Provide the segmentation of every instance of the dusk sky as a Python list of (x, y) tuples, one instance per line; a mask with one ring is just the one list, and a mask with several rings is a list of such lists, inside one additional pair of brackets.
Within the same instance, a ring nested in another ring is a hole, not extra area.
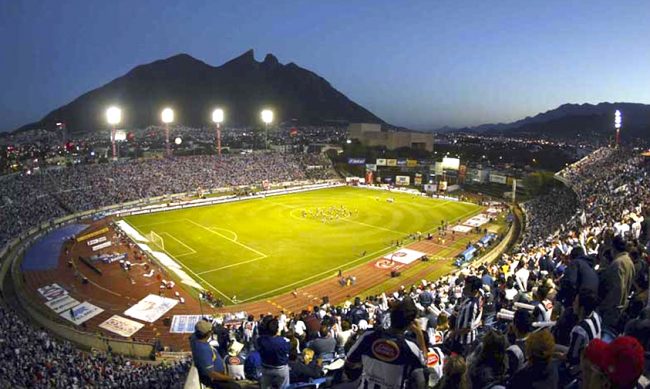
[(219, 65), (251, 48), (261, 61), (266, 53), (274, 53), (282, 63), (294, 62), (324, 77), (341, 92), (390, 123), (420, 129), (512, 121), (569, 103), (616, 101), (650, 103), (650, 1), (630, 1), (348, 1), (97, 1), (0, 0), (0, 130), (9, 130), (44, 117), (50, 111), (122, 75), (138, 65), (184, 52), (213, 65)]

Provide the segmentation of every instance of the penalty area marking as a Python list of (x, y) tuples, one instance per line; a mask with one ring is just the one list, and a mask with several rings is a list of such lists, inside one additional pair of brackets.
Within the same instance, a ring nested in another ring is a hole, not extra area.
[(181, 254), (177, 255), (178, 257), (183, 256), (195, 254), (198, 252), (191, 247), (181, 241), (173, 236), (172, 234), (165, 232), (161, 232), (160, 235), (164, 234), (165, 235), (171, 238), (183, 246), (191, 251), (191, 252)]
[[(181, 261), (177, 260), (175, 256), (163, 249), (164, 252), (172, 258), (175, 262), (179, 264), (194, 276), (218, 293), (233, 304), (235, 304), (233, 300), (225, 294), (204, 279), (196, 273)], [(137, 231), (144, 236), (147, 236), (141, 232), (137, 227), (131, 226)], [(161, 264), (156, 260), (160, 265), (166, 268), (165, 266)], [(126, 221), (124, 222), (129, 224)]]
[(264, 256), (260, 256), (252, 259), (243, 261), (213, 269), (205, 271), (200, 272), (197, 274), (205, 274), (210, 273), (229, 268), (257, 261), (268, 257), (265, 254)]

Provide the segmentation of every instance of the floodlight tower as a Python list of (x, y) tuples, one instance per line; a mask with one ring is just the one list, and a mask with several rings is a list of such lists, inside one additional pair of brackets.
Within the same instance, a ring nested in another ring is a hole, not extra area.
[(620, 131), (622, 124), (622, 116), (620, 111), (616, 109), (615, 114), (615, 120), (614, 122), (616, 130), (616, 146), (620, 146)]
[(216, 125), (216, 133), (217, 151), (219, 159), (221, 159), (221, 131), (220, 126), (224, 119), (224, 113), (223, 109), (219, 108), (218, 108), (213, 111), (212, 115), (212, 119), (213, 121)]
[(106, 112), (107, 123), (111, 126), (112, 156), (113, 160), (117, 160), (116, 145), (115, 137), (116, 133), (116, 127), (121, 121), (121, 109), (117, 107), (113, 106), (108, 108)]
[(166, 137), (166, 154), (168, 157), (171, 156), (171, 153), (169, 137), (169, 124), (173, 122), (174, 120), (174, 111), (170, 108), (166, 108), (162, 110), (161, 117), (162, 121), (165, 125)]
[(265, 149), (268, 149), (268, 126), (273, 120), (273, 111), (269, 110), (270, 109), (266, 109), (261, 112), (261, 116), (262, 120), (265, 124)]

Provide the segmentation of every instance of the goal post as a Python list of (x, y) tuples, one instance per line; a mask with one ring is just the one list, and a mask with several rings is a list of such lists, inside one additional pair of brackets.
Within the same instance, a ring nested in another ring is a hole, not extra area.
[(160, 249), (165, 250), (163, 238), (158, 234), (153, 231), (152, 230), (149, 234), (149, 239), (151, 242), (153, 244), (160, 248)]

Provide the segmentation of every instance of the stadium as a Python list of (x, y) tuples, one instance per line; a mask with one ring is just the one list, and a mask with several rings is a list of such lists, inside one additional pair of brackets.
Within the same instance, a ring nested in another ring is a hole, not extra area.
[[(650, 35), (648, 8), (634, 2), (591, 3), (588, 11), (575, 4), (424, 2), (269, 2), (72, 2), (8, 2), (2, 5), (0, 44), (8, 54), (0, 62), (4, 93), (0, 94), (0, 388), (345, 389), (650, 389), (650, 107), (647, 90), (650, 58), (642, 41), (624, 38)], [(243, 46), (274, 49), (260, 60)], [(602, 61), (602, 47), (617, 61)]]

